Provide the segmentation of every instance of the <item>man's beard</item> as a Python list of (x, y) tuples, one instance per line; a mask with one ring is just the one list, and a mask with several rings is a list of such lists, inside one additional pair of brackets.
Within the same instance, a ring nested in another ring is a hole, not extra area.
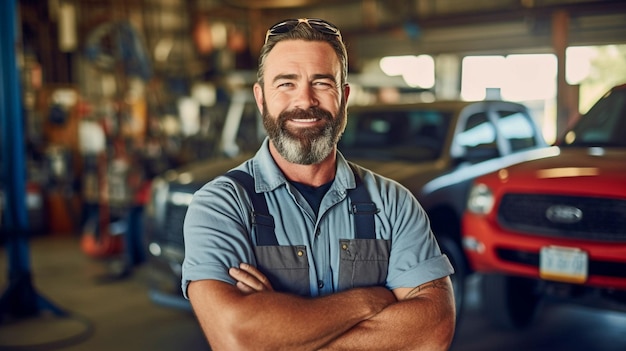
[[(316, 164), (327, 158), (338, 142), (346, 124), (346, 114), (345, 105), (343, 101), (335, 119), (331, 113), (318, 107), (312, 107), (306, 110), (299, 109), (281, 112), (277, 119), (270, 115), (264, 102), (263, 108), (263, 124), (269, 137), (279, 153), (288, 162), (305, 165)], [(317, 118), (325, 123), (310, 127), (288, 128), (286, 124), (290, 119)]]

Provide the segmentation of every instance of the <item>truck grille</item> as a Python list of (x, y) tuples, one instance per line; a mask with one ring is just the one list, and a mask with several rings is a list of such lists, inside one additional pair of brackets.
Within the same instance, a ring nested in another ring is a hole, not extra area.
[(184, 244), (183, 237), (183, 224), (187, 209), (187, 206), (177, 205), (170, 203), (168, 203), (166, 207), (166, 216), (165, 227), (162, 232), (164, 236), (162, 239), (166, 240), (172, 243), (183, 245)]
[(188, 207), (195, 191), (200, 187), (196, 184), (182, 184), (171, 183), (169, 186), (169, 191), (165, 200), (164, 211), (158, 215), (157, 223), (162, 223), (159, 228), (155, 228), (154, 233), (158, 240), (165, 241), (176, 246), (184, 247), (183, 230), (183, 224)]
[[(502, 199), (498, 212), (498, 223), (508, 229), (532, 235), (536, 235), (597, 241), (626, 242), (626, 200), (603, 198), (537, 194), (505, 194)], [(547, 214), (549, 210), (558, 207), (573, 210), (580, 214), (580, 218), (572, 221), (571, 218), (549, 219)]]

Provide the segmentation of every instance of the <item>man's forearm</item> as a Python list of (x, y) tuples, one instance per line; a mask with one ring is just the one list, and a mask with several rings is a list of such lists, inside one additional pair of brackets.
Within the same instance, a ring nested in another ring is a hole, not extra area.
[(228, 349), (270, 349), (274, 350), (317, 349), (346, 332), (362, 321), (373, 316), (395, 300), (392, 294), (384, 288), (370, 289), (358, 289), (318, 298), (303, 298), (292, 295), (266, 291), (250, 294), (243, 294), (234, 287), (225, 283), (213, 281), (201, 281), (192, 283), (189, 288), (189, 295), (196, 314), (211, 344), (213, 350)]

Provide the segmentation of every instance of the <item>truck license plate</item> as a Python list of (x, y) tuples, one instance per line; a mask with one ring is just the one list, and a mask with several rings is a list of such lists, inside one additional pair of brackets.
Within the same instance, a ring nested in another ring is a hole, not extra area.
[(577, 283), (584, 283), (588, 275), (588, 256), (586, 252), (576, 248), (570, 248), (551, 246), (541, 248), (540, 255), (540, 277), (544, 279)]

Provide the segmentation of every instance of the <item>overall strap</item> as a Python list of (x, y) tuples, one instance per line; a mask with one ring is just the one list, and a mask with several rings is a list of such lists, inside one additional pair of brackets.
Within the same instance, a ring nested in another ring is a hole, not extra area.
[[(224, 175), (238, 182), (246, 191), (251, 199), (253, 208), (252, 219), (252, 223), (257, 229), (257, 246), (274, 246), (278, 244), (274, 230), (275, 226), (273, 216), (270, 215), (265, 197), (262, 193), (256, 193), (254, 186), (254, 178), (249, 174), (239, 170), (232, 170)], [(356, 184), (356, 188), (348, 191), (348, 195), (351, 201), (351, 211), (354, 215), (355, 231), (356, 229), (355, 238), (360, 239), (375, 239), (375, 221), (374, 216), (378, 211), (376, 205), (372, 202), (368, 192), (356, 170), (352, 164), (349, 164), (355, 176)]]
[(257, 229), (257, 246), (276, 246), (278, 244), (274, 230), (275, 226), (273, 217), (269, 213), (268, 207), (263, 193), (256, 193), (254, 185), (254, 178), (249, 174), (239, 170), (231, 170), (224, 175), (238, 182), (246, 191), (251, 199), (253, 208), (252, 215), (252, 223)]
[(351, 210), (354, 215), (355, 231), (356, 229), (355, 237), (358, 239), (376, 239), (375, 228), (375, 221), (374, 216), (378, 211), (376, 205), (372, 202), (368, 192), (362, 180), (358, 174), (353, 164), (349, 163), (352, 170), (355, 176), (356, 184), (356, 188), (349, 190), (348, 194), (351, 201)]

